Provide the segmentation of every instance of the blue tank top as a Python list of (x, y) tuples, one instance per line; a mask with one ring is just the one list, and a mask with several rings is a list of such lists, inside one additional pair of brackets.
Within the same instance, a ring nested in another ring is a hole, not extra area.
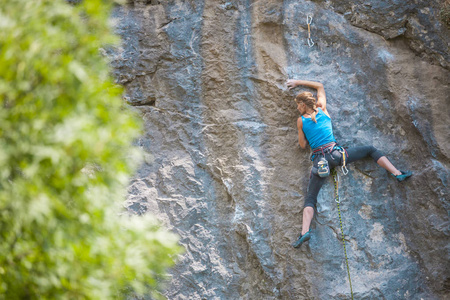
[(317, 124), (310, 118), (306, 118), (302, 116), (303, 130), (304, 134), (310, 145), (311, 149), (317, 148), (328, 143), (336, 142), (335, 138), (334, 138), (331, 120), (322, 110), (321, 108), (318, 108), (318, 112), (316, 115)]

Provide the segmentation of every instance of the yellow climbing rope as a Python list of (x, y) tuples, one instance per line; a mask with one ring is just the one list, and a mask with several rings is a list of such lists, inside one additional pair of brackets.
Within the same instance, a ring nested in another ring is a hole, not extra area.
[(334, 185), (335, 189), (335, 200), (337, 204), (339, 219), (342, 237), (344, 251), (345, 255), (345, 259), (347, 270), (350, 288), (351, 294), (351, 299), (353, 300), (353, 293), (351, 280), (349, 268), (348, 260), (345, 242), (342, 222), (340, 208), (340, 202), (338, 190), (338, 181), (339, 181), (337, 172), (334, 168), (330, 171), (333, 176)]

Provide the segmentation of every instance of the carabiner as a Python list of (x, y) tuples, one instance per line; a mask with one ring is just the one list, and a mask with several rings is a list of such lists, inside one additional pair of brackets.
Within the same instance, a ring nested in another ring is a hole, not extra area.
[(308, 40), (308, 44), (310, 48), (314, 46), (315, 43), (313, 42), (311, 38), (308, 38), (307, 42)]
[(311, 15), (307, 15), (307, 23), (309, 26), (312, 22), (313, 17)]
[(341, 168), (343, 175), (347, 175), (348, 174), (348, 170), (346, 166), (342, 166)]

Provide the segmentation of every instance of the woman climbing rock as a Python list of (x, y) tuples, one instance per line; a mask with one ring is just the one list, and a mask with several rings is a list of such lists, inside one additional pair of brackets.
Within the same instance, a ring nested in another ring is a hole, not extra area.
[(353, 162), (369, 156), (378, 164), (389, 172), (399, 181), (403, 181), (413, 174), (409, 171), (400, 171), (378, 150), (372, 146), (364, 146), (345, 149), (337, 145), (332, 129), (331, 118), (327, 110), (326, 94), (323, 85), (319, 82), (299, 80), (287, 80), (287, 88), (291, 89), (299, 85), (317, 89), (317, 99), (309, 92), (301, 92), (296, 97), (297, 108), (301, 115), (297, 121), (299, 144), (303, 149), (309, 144), (313, 152), (311, 158), (313, 162), (303, 213), (302, 231), (297, 241), (292, 244), (295, 248), (299, 247), (311, 238), (310, 224), (313, 217), (317, 201), (317, 196), (329, 173), (332, 168)]

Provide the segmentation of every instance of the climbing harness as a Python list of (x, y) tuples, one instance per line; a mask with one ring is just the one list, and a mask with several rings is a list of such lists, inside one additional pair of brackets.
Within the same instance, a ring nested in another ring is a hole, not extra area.
[(332, 151), (337, 144), (335, 142), (331, 142), (326, 144), (321, 146), (322, 147), (315, 148), (312, 150), (311, 161), (314, 161), (315, 156), (321, 154), (325, 157), (325, 153), (328, 153)]
[[(333, 168), (330, 173), (334, 176), (333, 177), (335, 192), (335, 201), (337, 204), (339, 219), (342, 237), (344, 251), (345, 255), (345, 259), (347, 270), (350, 288), (351, 294), (351, 299), (353, 300), (353, 293), (351, 280), (349, 267), (347, 254), (343, 228), (341, 215), (340, 206), (340, 200), (338, 190), (338, 185), (339, 179), (337, 171)], [(343, 166), (345, 166), (345, 155), (344, 153), (340, 151), (343, 155), (343, 157), (344, 161)], [(347, 173), (343, 173), (347, 175), (348, 171), (347, 169)]]
[(311, 38), (310, 25), (312, 22), (312, 15), (307, 15), (308, 34), (308, 38), (307, 41), (310, 48), (314, 46), (314, 43), (312, 39)]

